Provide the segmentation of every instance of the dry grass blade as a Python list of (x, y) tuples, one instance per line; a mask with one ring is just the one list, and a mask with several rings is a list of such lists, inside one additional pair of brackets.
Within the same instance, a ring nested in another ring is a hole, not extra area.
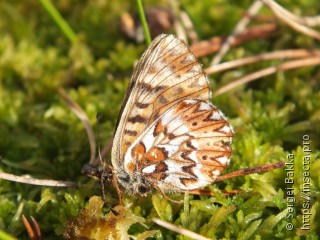
[(296, 68), (309, 66), (318, 65), (320, 64), (320, 56), (315, 56), (317, 57), (310, 57), (297, 60), (289, 61), (282, 63), (278, 65), (263, 69), (235, 80), (232, 82), (217, 90), (214, 94), (214, 96), (217, 96), (221, 94), (231, 90), (238, 86), (255, 80), (268, 75), (273, 74), (279, 71), (285, 71)]
[(320, 24), (320, 16), (314, 16), (310, 17), (305, 17), (303, 18), (305, 25), (310, 26), (308, 27), (312, 27), (319, 26)]
[(188, 42), (187, 35), (185, 30), (182, 25), (181, 22), (177, 21), (175, 21), (174, 26), (176, 35), (181, 39), (183, 39), (187, 44)]
[(80, 106), (71, 99), (69, 97), (62, 88), (59, 88), (58, 91), (59, 95), (62, 97), (65, 102), (69, 107), (74, 114), (79, 118), (84, 125), (89, 139), (90, 148), (91, 152), (90, 161), (88, 162), (92, 163), (94, 162), (96, 153), (96, 146), (94, 134), (93, 130), (90, 124), (87, 116)]
[(194, 28), (193, 24), (188, 14), (184, 11), (182, 11), (180, 15), (181, 20), (185, 27), (187, 32), (187, 34), (191, 41), (191, 43), (198, 42), (199, 40), (198, 34), (197, 33)]
[[(235, 46), (237, 46), (245, 42), (256, 39), (264, 39), (269, 38), (273, 36), (277, 33), (278, 28), (276, 24), (262, 24), (260, 25), (248, 28), (245, 32), (236, 36), (235, 41), (230, 45)], [(205, 41), (201, 41), (190, 46), (190, 50), (199, 58), (216, 52), (220, 49), (225, 38), (221, 37), (214, 37), (210, 39)]]
[(256, 15), (256, 13), (260, 10), (263, 5), (263, 3), (259, 0), (255, 0), (248, 10), (247, 14), (244, 16), (236, 26), (233, 33), (229, 36), (223, 44), (217, 55), (214, 57), (210, 64), (210, 66), (212, 66), (218, 64), (226, 53), (227, 53), (230, 48), (235, 41), (237, 36), (245, 31), (245, 30), (251, 19), (251, 16)]
[(317, 31), (308, 27), (302, 19), (294, 15), (288, 11), (272, 0), (263, 0), (263, 1), (273, 12), (278, 18), (297, 31), (298, 31), (318, 40), (320, 40), (320, 32)]
[(220, 72), (237, 67), (245, 65), (263, 61), (266, 60), (283, 59), (288, 58), (302, 58), (314, 56), (319, 56), (320, 58), (320, 50), (300, 49), (290, 49), (288, 50), (284, 50), (276, 51), (269, 53), (265, 53), (260, 55), (254, 56), (249, 57), (236, 60), (222, 63), (220, 64), (208, 67), (205, 71), (208, 75)]
[(185, 229), (181, 227), (178, 227), (172, 224), (162, 220), (156, 218), (152, 218), (153, 222), (154, 222), (159, 225), (170, 230), (178, 233), (188, 237), (192, 239), (203, 240), (211, 240), (208, 238), (203, 236), (189, 230)]
[(60, 187), (73, 187), (77, 186), (77, 183), (69, 181), (47, 180), (49, 179), (37, 179), (28, 177), (24, 177), (6, 173), (1, 172), (0, 175), (0, 179), (3, 179), (16, 182), (33, 185), (43, 186)]
[(281, 6), (276, 2), (271, 0), (265, 0), (264, 3), (271, 8), (276, 11), (280, 13), (293, 21), (297, 22), (297, 23), (311, 27), (320, 25), (320, 16), (308, 17), (303, 17), (297, 16), (293, 14)]
[(34, 227), (34, 229), (37, 235), (39, 240), (42, 240), (42, 236), (40, 227), (38, 223), (34, 217), (32, 216), (30, 216), (32, 222)]
[(181, 13), (181, 8), (180, 3), (176, 0), (173, 0), (169, 1), (169, 3), (170, 8), (173, 10), (175, 16), (174, 27), (176, 35), (181, 39), (182, 39), (187, 43), (188, 43), (187, 34), (180, 17)]
[(24, 215), (22, 215), (22, 220), (26, 229), (31, 240), (37, 240), (36, 235), (33, 230), (30, 224)]

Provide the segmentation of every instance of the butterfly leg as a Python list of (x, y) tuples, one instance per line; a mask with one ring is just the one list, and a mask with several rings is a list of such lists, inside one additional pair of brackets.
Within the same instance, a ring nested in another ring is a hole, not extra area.
[(101, 191), (102, 195), (102, 199), (105, 205), (106, 205), (105, 190), (105, 188), (104, 184), (105, 180), (103, 176), (101, 176), (100, 179)]
[(162, 195), (167, 199), (172, 202), (177, 204), (181, 204), (183, 201), (182, 200), (180, 201), (173, 200), (172, 198), (168, 197), (162, 189), (155, 185), (154, 187), (161, 192)]
[(121, 196), (121, 192), (116, 178), (115, 174), (112, 175), (114, 185), (116, 189), (118, 196), (119, 201), (119, 205), (123, 205)]

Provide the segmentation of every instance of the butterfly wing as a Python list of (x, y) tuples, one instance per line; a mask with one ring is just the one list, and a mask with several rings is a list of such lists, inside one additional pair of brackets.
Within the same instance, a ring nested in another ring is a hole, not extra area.
[(124, 168), (126, 172), (130, 175), (141, 173), (141, 178), (148, 180), (151, 184), (164, 190), (191, 190), (206, 186), (215, 180), (228, 164), (231, 153), (230, 145), (232, 140), (233, 132), (232, 128), (222, 113), (215, 107), (211, 104), (205, 101), (194, 99), (180, 101), (170, 108), (161, 116), (152, 123), (135, 141), (129, 148), (125, 156)]
[(197, 99), (207, 101), (211, 98), (211, 93), (209, 87), (209, 83), (199, 63), (183, 41), (171, 35), (159, 35), (151, 44), (145, 52), (135, 68), (119, 117), (114, 139), (112, 150), (112, 163), (115, 168), (123, 168), (124, 155), (137, 137), (141, 135), (149, 125), (169, 108), (178, 102), (188, 98)]

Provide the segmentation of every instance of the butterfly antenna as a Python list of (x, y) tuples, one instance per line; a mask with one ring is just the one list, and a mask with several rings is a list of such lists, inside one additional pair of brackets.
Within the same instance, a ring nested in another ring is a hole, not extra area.
[[(98, 149), (98, 153), (100, 164), (101, 173), (100, 180), (102, 194), (102, 198), (104, 203), (106, 206), (108, 205), (106, 200), (105, 197), (105, 187), (104, 183), (106, 178), (108, 178), (108, 174), (106, 173), (105, 172), (105, 163), (102, 159), (101, 152), (100, 133), (100, 123), (102, 116), (101, 112), (98, 112), (96, 116), (97, 124), (97, 139)], [(110, 210), (113, 214), (117, 216), (121, 214), (112, 208), (110, 208)]]
[[(283, 167), (286, 163), (282, 161), (283, 162), (279, 162), (258, 166), (243, 169), (233, 172), (224, 175), (218, 176), (215, 182), (226, 180), (232, 178), (251, 174), (255, 173), (259, 173), (276, 169)], [(185, 191), (191, 194), (198, 195), (203, 195), (212, 196), (215, 194), (208, 189), (197, 189), (193, 190)], [(230, 191), (222, 191), (225, 196), (232, 196), (237, 194), (240, 192), (237, 190), (232, 190)]]
[(96, 116), (97, 124), (97, 139), (98, 149), (98, 153), (100, 164), (104, 169), (104, 161), (102, 160), (101, 151), (100, 135), (100, 123), (102, 116), (101, 112), (98, 112)]
[(220, 181), (232, 178), (246, 175), (250, 174), (263, 172), (279, 168), (283, 167), (285, 164), (285, 162), (278, 162), (274, 163), (265, 165), (242, 169), (237, 171), (233, 172), (223, 175), (217, 177), (216, 181)]
[(100, 163), (100, 167), (99, 167), (101, 172), (100, 181), (102, 194), (102, 198), (105, 204), (106, 204), (105, 193), (104, 180), (104, 171), (105, 167), (104, 162), (102, 159), (100, 145), (101, 147), (100, 138), (100, 123), (102, 116), (101, 112), (98, 112), (96, 116), (97, 124), (97, 136), (98, 154)]

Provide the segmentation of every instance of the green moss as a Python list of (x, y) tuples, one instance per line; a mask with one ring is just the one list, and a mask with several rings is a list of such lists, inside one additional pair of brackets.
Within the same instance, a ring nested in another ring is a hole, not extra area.
[[(84, 207), (90, 208), (88, 199), (94, 195), (100, 194), (99, 183), (89, 179), (81, 174), (81, 167), (90, 160), (89, 144), (82, 122), (70, 111), (57, 92), (57, 88), (64, 88), (69, 96), (83, 108), (92, 126), (96, 125), (96, 112), (102, 112), (101, 137), (103, 143), (112, 137), (118, 114), (135, 62), (147, 46), (129, 41), (119, 30), (119, 16), (126, 11), (136, 12), (135, 2), (99, 1), (60, 1), (53, 3), (78, 37), (74, 44), (70, 42), (38, 2), (1, 1), (0, 9), (0, 171), (12, 174), (59, 180), (70, 180), (79, 183), (79, 187), (63, 189), (33, 186), (0, 180), (0, 228), (20, 239), (27, 239), (27, 234), (20, 215), (34, 216), (40, 226), (45, 239), (61, 239), (66, 223), (80, 214)], [(300, 69), (277, 73), (233, 90), (213, 99), (213, 103), (227, 115), (235, 129), (232, 161), (225, 173), (278, 161), (290, 161), (290, 154), (294, 155), (293, 184), (285, 183), (285, 179), (291, 177), (289, 171), (283, 169), (231, 179), (208, 186), (215, 196), (184, 195), (178, 192), (167, 196), (183, 203), (173, 203), (156, 191), (146, 198), (128, 196), (122, 192), (127, 212), (132, 220), (126, 229), (129, 234), (144, 239), (151, 236), (155, 239), (189, 239), (159, 226), (150, 219), (157, 217), (214, 239), (318, 239), (320, 226), (319, 217), (320, 173), (320, 120), (319, 67), (306, 67)], [(217, 35), (228, 35), (252, 1), (195, 1), (183, 0), (180, 6), (189, 13), (201, 40)], [(230, 60), (280, 49), (299, 48), (318, 48), (317, 42), (283, 27), (280, 35), (268, 40), (256, 40), (234, 48), (224, 58)], [(280, 60), (254, 64), (210, 77), (213, 91), (241, 75), (280, 63)], [(307, 16), (316, 15), (320, 10), (318, 0), (307, 0), (294, 5), (291, 0), (280, 3), (296, 13)], [(114, 186), (110, 183), (106, 188), (108, 206), (100, 211), (101, 216), (108, 216), (110, 208), (119, 204)], [(220, 190), (240, 190), (238, 195), (225, 197)], [(310, 231), (302, 229), (306, 215), (302, 213), (309, 213)], [(158, 1), (144, 3), (145, 7), (156, 5)], [(211, 60), (207, 57), (199, 60), (205, 64)], [(303, 195), (305, 188), (311, 189), (309, 195)], [(310, 140), (304, 142), (303, 136), (309, 136)], [(293, 230), (287, 230), (288, 224), (292, 224)], [(310, 166), (310, 171), (303, 169), (306, 165)], [(166, 1), (161, 1), (162, 5), (168, 6)], [(262, 14), (271, 14), (266, 9)], [(110, 155), (105, 161), (110, 164)], [(309, 145), (312, 152), (306, 151)]]

